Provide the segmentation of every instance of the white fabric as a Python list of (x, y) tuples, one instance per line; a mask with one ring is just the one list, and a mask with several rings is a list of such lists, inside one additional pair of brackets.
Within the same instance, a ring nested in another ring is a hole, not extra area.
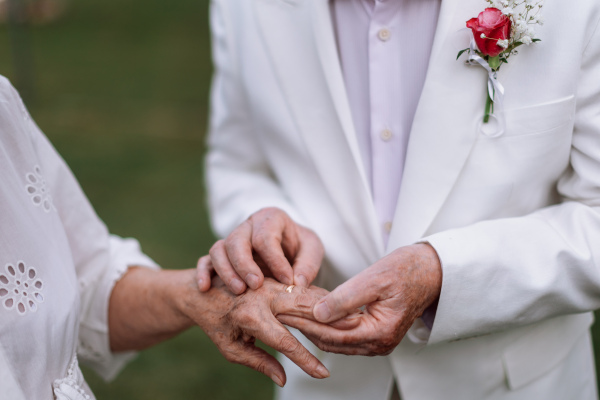
[[(533, 399), (596, 398), (589, 351), (577, 345), (593, 320), (589, 311), (600, 307), (600, 113), (600, 31), (600, 3), (595, 0), (580, 0), (575, 7), (569, 2), (549, 1), (544, 4), (545, 26), (538, 31), (543, 43), (522, 48), (498, 76), (505, 87), (506, 133), (494, 139), (481, 134), (487, 75), (483, 69), (467, 67), (455, 55), (470, 44), (461, 32), (467, 20), (478, 15), (487, 5), (480, 0), (443, 0), (424, 90), (414, 119), (395, 217), (387, 249), (384, 243), (362, 162), (339, 59), (328, 0), (213, 0), (212, 21), (216, 70), (212, 98), (212, 118), (207, 170), (213, 226), (223, 236), (261, 207), (276, 206), (284, 208), (297, 220), (315, 230), (325, 244), (327, 257), (319, 282), (330, 290), (396, 248), (427, 238), (436, 248), (442, 258), (444, 278), (439, 307), (431, 336), (423, 326), (415, 326), (394, 353), (386, 358), (344, 357), (317, 352), (331, 371), (333, 379), (321, 381), (311, 380), (284, 360), (290, 386), (279, 393), (281, 399), (301, 399), (309, 392), (311, 399), (362, 399), (367, 391), (374, 400), (385, 400), (393, 372), (405, 399)], [(560, 370), (577, 371), (582, 381), (569, 380), (572, 374), (553, 374)]]
[(363, 165), (370, 184), (375, 207), (384, 239), (388, 239), (400, 189), (410, 131), (425, 79), (440, 8), (440, 0), (331, 0), (332, 14), (343, 74)]
[[(29, 116), (16, 92), (5, 78), (0, 77), (0, 223), (0, 358), (1, 375), (12, 375), (14, 380), (2, 380), (0, 398), (9, 393), (21, 393), (25, 399), (78, 399), (69, 395), (93, 398), (81, 377), (76, 357), (93, 368), (104, 378), (112, 378), (131, 355), (127, 354), (113, 355), (109, 349), (107, 318), (109, 296), (115, 283), (131, 264), (156, 268), (152, 260), (142, 254), (136, 241), (110, 237), (106, 228), (96, 215), (67, 166)], [(68, 384), (69, 379), (77, 383), (77, 387)], [(55, 382), (57, 393), (52, 393)]]

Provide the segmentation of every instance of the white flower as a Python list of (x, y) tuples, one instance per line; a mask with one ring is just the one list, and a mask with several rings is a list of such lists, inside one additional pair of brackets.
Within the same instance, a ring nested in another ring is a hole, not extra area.
[(533, 43), (532, 38), (529, 36), (523, 36), (520, 41), (524, 44), (527, 45), (531, 45), (529, 44)]
[(505, 7), (505, 8), (501, 10), (503, 14), (508, 15), (513, 15), (514, 13), (514, 9), (511, 7)]
[(522, 34), (526, 32), (528, 28), (528, 24), (524, 21), (522, 20), (518, 20), (516, 26), (516, 31), (518, 35)]
[(504, 40), (498, 40), (497, 45), (505, 49), (508, 48), (509, 43), (508, 39)]
[(483, 33), (479, 36), (483, 39), (487, 38), (485, 37), (487, 36)]

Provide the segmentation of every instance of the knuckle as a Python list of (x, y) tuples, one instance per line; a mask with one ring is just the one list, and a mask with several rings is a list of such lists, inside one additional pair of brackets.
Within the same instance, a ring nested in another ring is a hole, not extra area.
[[(354, 343), (354, 339), (349, 336), (343, 336), (340, 341), (341, 344), (347, 346), (347, 345), (351, 345)], [(327, 341), (333, 343), (335, 342), (330, 339)]]
[(229, 235), (228, 237), (223, 240), (223, 247), (228, 250), (230, 250), (235, 247), (237, 243), (237, 239), (233, 235)]
[[(297, 309), (312, 309), (317, 300), (316, 298), (305, 294), (300, 295), (294, 299), (294, 307)], [(305, 289), (303, 288), (298, 288), (301, 289)]]
[(238, 353), (233, 351), (227, 351), (224, 355), (227, 360), (232, 363), (237, 364), (244, 365), (245, 361), (243, 357)]
[(257, 319), (253, 312), (249, 312), (243, 308), (245, 308), (239, 299), (245, 295), (241, 295), (236, 298), (237, 302), (233, 310), (229, 314), (229, 319), (232, 325), (238, 328), (243, 329), (255, 327), (257, 324)]
[(287, 215), (282, 210), (276, 207), (267, 207), (262, 210), (264, 214), (271, 216), (280, 216)]
[(254, 326), (257, 325), (257, 321), (254, 315), (251, 314), (246, 312), (242, 312), (244, 313), (239, 313), (238, 322), (240, 326), (249, 328)]
[(377, 341), (373, 342), (373, 346), (372, 350), (378, 355), (387, 355), (391, 353), (396, 347), (399, 341), (396, 336), (393, 332), (386, 332), (381, 335)]
[(219, 240), (210, 248), (209, 252), (209, 256), (212, 258), (214, 258), (224, 247), (224, 240)]
[(279, 351), (283, 353), (294, 353), (298, 351), (299, 347), (299, 343), (292, 337), (288, 335), (284, 335), (279, 341)]
[(394, 350), (394, 347), (392, 347), (387, 349), (386, 349), (379, 353), (378, 355), (382, 356), (386, 356), (391, 354)]
[(267, 250), (272, 242), (273, 239), (269, 232), (265, 230), (261, 230), (253, 237), (252, 242), (253, 246), (256, 250), (261, 251)]
[(336, 345), (337, 343), (346, 344), (351, 343), (351, 340), (345, 336), (340, 338), (334, 338), (332, 335), (328, 334), (322, 334), (317, 338), (323, 343), (329, 345)]
[(254, 369), (259, 372), (265, 374), (266, 374), (268, 370), (268, 366), (266, 362), (264, 360), (260, 360), (254, 365)]
[(209, 255), (205, 255), (205, 256), (199, 258), (197, 264), (197, 268), (200, 269), (207, 269), (210, 260), (210, 256)]

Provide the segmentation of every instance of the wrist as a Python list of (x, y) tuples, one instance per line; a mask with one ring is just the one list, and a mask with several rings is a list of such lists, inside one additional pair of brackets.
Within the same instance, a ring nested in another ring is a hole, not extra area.
[(168, 306), (172, 313), (175, 325), (182, 330), (189, 328), (196, 325), (193, 318), (191, 316), (190, 307), (198, 308), (205, 303), (202, 293), (199, 290), (195, 279), (196, 273), (194, 269), (181, 270), (165, 271), (165, 275), (161, 277), (162, 283), (162, 301)]
[(443, 277), (441, 262), (435, 249), (428, 243), (419, 243), (411, 246), (416, 250), (418, 257), (417, 263), (422, 271), (422, 279), (424, 284), (427, 288), (429, 293), (428, 300), (428, 307), (439, 299), (441, 292)]

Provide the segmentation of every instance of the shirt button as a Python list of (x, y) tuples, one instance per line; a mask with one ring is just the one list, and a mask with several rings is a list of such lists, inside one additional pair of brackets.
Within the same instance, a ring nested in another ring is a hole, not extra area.
[(378, 35), (379, 39), (384, 42), (389, 40), (391, 37), (391, 31), (387, 28), (383, 28), (379, 30)]
[(387, 141), (391, 140), (391, 139), (393, 135), (390, 129), (385, 129), (381, 131), (380, 136), (382, 140), (387, 142)]
[(392, 222), (386, 222), (384, 225), (384, 229), (387, 234), (391, 233), (392, 227)]

